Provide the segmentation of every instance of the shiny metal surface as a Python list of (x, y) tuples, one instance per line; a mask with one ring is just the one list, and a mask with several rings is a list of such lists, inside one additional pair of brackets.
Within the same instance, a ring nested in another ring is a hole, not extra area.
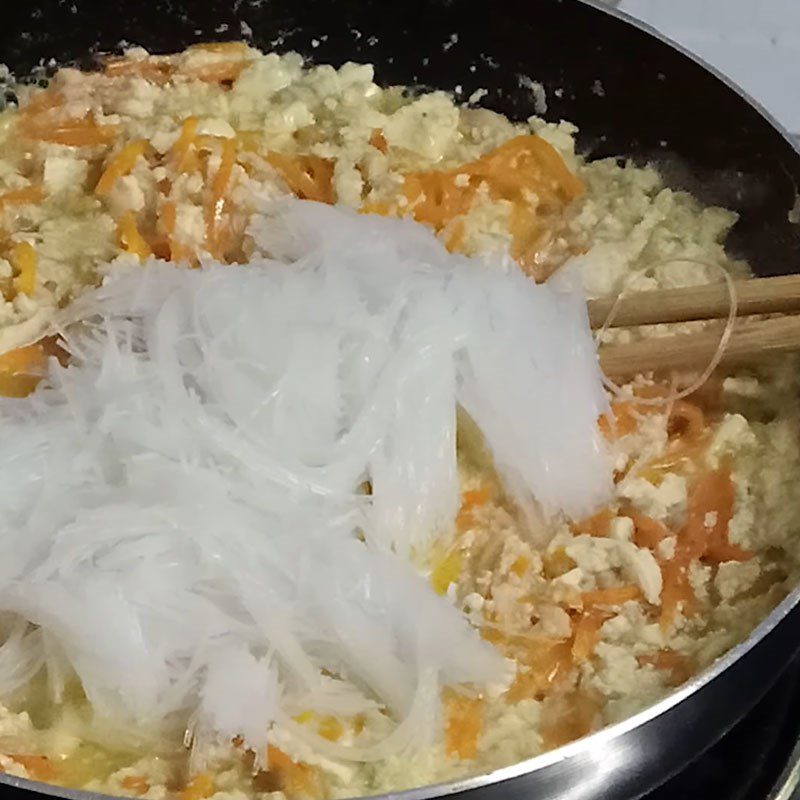
[(788, 764), (782, 775), (780, 777), (774, 789), (765, 800), (800, 800), (800, 742), (799, 740), (793, 751)]
[[(762, 274), (796, 270), (800, 264), (800, 232), (785, 220), (800, 182), (800, 150), (755, 104), (722, 77), (712, 78), (698, 68), (699, 61), (627, 16), (600, 3), (557, 0), (509, 0), (518, 15), (533, 7), (538, 15), (529, 28), (557, 41), (568, 21), (579, 27), (587, 49), (599, 30), (602, 34), (595, 52), (568, 51), (552, 80), (568, 86), (571, 76), (594, 75), (583, 57), (608, 65), (606, 106), (588, 88), (554, 102), (555, 114), (586, 124), (581, 146), (595, 154), (618, 153), (654, 159), (660, 127), (669, 132), (676, 153), (688, 162), (704, 199), (737, 208), (743, 215), (736, 246)], [(426, 800), (433, 797), (468, 794), (485, 800), (527, 798), (539, 800), (633, 800), (665, 780), (711, 745), (756, 703), (800, 646), (800, 589), (794, 591), (745, 641), (663, 701), (629, 719), (555, 751), (487, 774), (446, 784), (389, 795), (393, 800)], [(333, 31), (343, 15), (351, 14), (347, 24), (360, 32), (356, 43), (334, 33), (314, 54), (320, 60), (338, 61), (341, 54), (384, 62), (388, 79), (407, 83), (417, 80), (444, 87), (466, 80), (470, 60), (453, 52), (432, 54), (425, 73), (418, 53), (409, 53), (407, 30), (386, 19), (389, 7), (375, 0), (307, 3), (325, 18), (321, 23), (312, 13), (297, 19), (290, 7), (277, 1), (251, 7), (246, 23), (256, 31), (256, 42), (266, 45), (277, 31), (268, 12), (287, 28), (299, 26), (284, 36), (289, 46), (309, 50), (303, 40)], [(507, 86), (493, 98), (498, 109), (510, 114), (525, 114), (524, 98), (513, 92), (520, 65), (530, 64), (530, 74), (539, 77), (550, 61), (528, 61), (525, 38), (515, 38), (522, 26), (482, 18), (470, 20), (473, 43), (491, 40), (499, 67), (484, 67), (476, 80)], [(126, 38), (147, 44), (151, 24), (153, 47), (179, 48), (198, 36), (191, 14), (204, 14), (210, 30), (218, 19), (237, 19), (241, 2), (204, 4), (173, 1), (164, 3), (159, 19), (153, 13)], [(643, 53), (652, 61), (653, 74), (683, 82), (681, 91), (654, 83), (652, 94), (664, 90), (677, 106), (662, 108), (659, 100), (638, 114), (630, 111), (630, 97), (646, 99), (636, 82), (644, 68)], [(466, 26), (467, 5), (454, 0), (415, 4), (409, 13), (425, 15), (430, 8), (441, 42)], [(85, 45), (87, 19), (64, 17), (64, 30), (51, 34), (45, 26), (42, 45), (61, 58), (77, 56)], [(22, 799), (32, 792), (80, 800), (101, 797), (0, 775), (0, 795)], [(695, 99), (694, 114), (701, 114), (705, 101), (720, 108), (721, 122), (712, 115), (675, 122), (681, 99), (697, 85), (703, 87), (703, 103)], [(703, 181), (707, 169), (718, 170), (720, 153), (725, 166), (735, 165), (735, 176), (753, 178), (754, 191)], [(110, 48), (125, 30), (107, 9), (97, 27)], [(786, 772), (785, 791), (772, 800), (793, 798), (800, 765)], [(709, 142), (683, 130), (698, 123), (714, 129)], [(383, 50), (365, 51), (372, 28), (383, 37)], [(602, 53), (605, 45), (626, 69), (613, 66)], [(20, 64), (30, 64), (31, 48), (20, 53)], [(139, 6), (132, 0), (119, 0), (130, 9)], [(161, 24), (165, 14), (176, 30)], [(603, 136), (601, 123), (615, 135)], [(79, 12), (88, 4), (75, 0)], [(615, 88), (622, 99), (614, 106)], [(634, 43), (639, 53), (628, 52)]]

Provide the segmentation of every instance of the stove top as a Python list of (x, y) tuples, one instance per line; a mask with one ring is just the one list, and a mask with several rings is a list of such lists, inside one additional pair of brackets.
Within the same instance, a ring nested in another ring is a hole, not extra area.
[(646, 800), (774, 800), (800, 800), (800, 659), (795, 659), (775, 685), (745, 718), (701, 757), (649, 795)]

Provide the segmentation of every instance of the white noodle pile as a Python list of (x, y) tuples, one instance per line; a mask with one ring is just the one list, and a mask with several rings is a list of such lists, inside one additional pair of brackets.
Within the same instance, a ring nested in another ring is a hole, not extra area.
[[(289, 717), (307, 708), (323, 714), (354, 714), (385, 705), (399, 724), (385, 739), (353, 748), (307, 736), (331, 755), (361, 759), (381, 758), (435, 736), (435, 701), (442, 684), (502, 681), (506, 665), (446, 599), (436, 595), (408, 561), (453, 524), (459, 493), (455, 448), (455, 407), (460, 403), (476, 421), (517, 498), (574, 515), (589, 513), (608, 496), (611, 472), (595, 425), (605, 401), (582, 295), (563, 285), (536, 286), (518, 272), (448, 254), (427, 230), (410, 222), (373, 218), (298, 200), (277, 207), (252, 230), (258, 246), (274, 258), (255, 258), (246, 269), (209, 263), (194, 271), (155, 262), (133, 269), (114, 268), (103, 286), (75, 303), (62, 321), (91, 320), (66, 332), (73, 363), (68, 369), (52, 363), (48, 379), (31, 398), (0, 403), (0, 608), (42, 627), (31, 632), (18, 625), (0, 650), (0, 691), (10, 691), (45, 662), (56, 685), (65, 660), (76, 671), (98, 716), (150, 724), (177, 712), (191, 715), (200, 736), (243, 737), (261, 750), (273, 722), (300, 737), (306, 734)], [(373, 485), (371, 498), (358, 489), (366, 479)]]

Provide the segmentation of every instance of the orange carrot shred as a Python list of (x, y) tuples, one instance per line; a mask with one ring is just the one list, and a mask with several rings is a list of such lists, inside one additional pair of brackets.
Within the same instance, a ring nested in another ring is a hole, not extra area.
[(15, 276), (11, 282), (16, 293), (32, 296), (35, 290), (37, 259), (36, 251), (30, 243), (25, 240), (14, 245), (10, 254), (9, 260), (14, 270)]
[(590, 733), (594, 727), (602, 706), (595, 694), (580, 688), (563, 693), (558, 693), (546, 699), (542, 707), (541, 730), (544, 747), (549, 750), (566, 744)]
[(598, 422), (601, 431), (606, 439), (611, 440), (625, 436), (636, 431), (638, 426), (638, 422), (633, 412), (633, 403), (626, 401), (615, 401), (611, 403), (610, 413), (601, 415)]
[(211, 796), (215, 790), (213, 777), (208, 772), (202, 772), (195, 776), (181, 791), (179, 795), (179, 800), (203, 800)]
[(51, 88), (34, 93), (25, 105), (21, 107), (20, 112), (23, 116), (30, 117), (55, 109), (62, 105), (64, 101), (63, 95)]
[(119, 125), (98, 125), (90, 114), (89, 115), (82, 119), (72, 119), (54, 122), (22, 119), (21, 124), (21, 130), (23, 135), (36, 140), (73, 147), (84, 147), (104, 145), (110, 144), (119, 132)]
[(655, 549), (660, 542), (670, 534), (664, 525), (656, 520), (638, 511), (630, 510), (625, 514), (634, 521), (634, 530), (633, 541), (637, 546), (651, 549)]
[(196, 67), (181, 70), (181, 74), (193, 79), (208, 83), (217, 83), (222, 84), (236, 81), (249, 62), (248, 60), (237, 60), (211, 63)]
[(379, 128), (373, 129), (369, 139), (369, 144), (380, 152), (385, 154), (388, 149), (388, 143), (381, 129)]
[(41, 186), (36, 185), (31, 185), (21, 188), (9, 190), (0, 194), (0, 212), (7, 206), (33, 204), (41, 202), (44, 196)]
[(483, 726), (484, 706), (482, 698), (469, 697), (450, 691), (445, 693), (443, 700), (446, 720), (445, 727), (445, 748), (448, 755), (466, 760), (473, 760), (477, 755), (478, 745)]
[(156, 85), (163, 85), (170, 81), (175, 69), (168, 58), (152, 56), (143, 59), (113, 58), (106, 61), (103, 67), (105, 75), (112, 78), (123, 77), (138, 77)]
[(148, 146), (147, 140), (141, 139), (126, 144), (109, 162), (95, 187), (95, 194), (102, 197), (108, 195), (118, 179), (128, 175), (134, 168), (139, 157), (144, 155)]
[(333, 183), (333, 175), (334, 169), (333, 162), (327, 159), (311, 155), (300, 155), (294, 156), (272, 152), (268, 152), (266, 159), (281, 175), (291, 190), (297, 197), (330, 204), (334, 202), (335, 198)]
[(41, 755), (23, 755), (13, 754), (8, 756), (25, 768), (31, 778), (41, 781), (48, 782), (56, 779), (56, 771), (52, 762), (48, 757)]
[(202, 42), (190, 45), (186, 50), (209, 52), (218, 54), (233, 55), (244, 55), (248, 50), (248, 45), (242, 41), (230, 40), (231, 41)]
[(705, 434), (706, 428), (705, 418), (702, 410), (697, 406), (685, 400), (675, 400), (671, 407), (669, 417), (669, 422), (677, 421), (682, 423), (685, 436), (693, 439), (697, 439)]
[(145, 794), (150, 788), (149, 783), (142, 776), (136, 776), (130, 775), (124, 777), (121, 781), (121, 786), (126, 789), (133, 791), (140, 795)]
[(152, 251), (149, 245), (140, 232), (137, 225), (135, 216), (133, 212), (127, 211), (120, 219), (118, 223), (117, 230), (118, 241), (122, 249), (135, 255), (142, 261), (152, 255)]
[[(516, 137), (474, 161), (454, 169), (411, 173), (405, 176), (402, 190), (406, 201), (405, 209), (418, 221), (430, 226), (438, 233), (471, 210), (483, 185), (493, 200), (506, 200), (512, 205), (510, 226), (512, 236), (511, 253), (522, 265), (537, 277), (546, 277), (540, 256), (554, 238), (553, 229), (565, 207), (585, 191), (582, 182), (571, 173), (557, 151), (540, 137), (529, 135)], [(393, 208), (393, 213), (400, 213), (400, 206)]]
[(610, 535), (610, 530), (613, 519), (617, 516), (615, 511), (609, 507), (601, 510), (592, 516), (571, 524), (571, 528), (574, 534), (587, 534), (595, 537), (606, 538)]
[(584, 662), (591, 656), (598, 641), (600, 629), (607, 618), (607, 614), (594, 610), (581, 616), (575, 627), (571, 651), (573, 659), (576, 664)]
[(645, 654), (637, 656), (637, 660), (640, 665), (652, 665), (655, 669), (669, 673), (668, 685), (680, 685), (691, 677), (692, 671), (686, 657), (667, 647), (652, 654)]
[(517, 676), (506, 694), (506, 699), (510, 702), (514, 703), (524, 699), (541, 699), (565, 680), (573, 666), (571, 640), (552, 640), (540, 639), (508, 644), (504, 647), (510, 657), (514, 657), (523, 665), (518, 671)]
[(277, 780), (277, 787), (290, 797), (304, 795), (314, 798), (320, 798), (323, 792), (319, 774), (313, 767), (295, 761), (279, 748), (269, 745), (267, 751), (268, 772), (274, 774)]
[(237, 143), (235, 139), (223, 139), (220, 164), (213, 178), (211, 186), (211, 198), (206, 210), (206, 246), (209, 252), (214, 256), (220, 259), (224, 256), (221, 232), (222, 219), (228, 205), (227, 194), (234, 165), (236, 161), (236, 153)]
[(171, 157), (175, 170), (180, 173), (190, 172), (198, 168), (198, 162), (194, 146), (197, 136), (198, 119), (194, 117), (188, 117), (183, 121), (179, 135), (171, 149)]
[(689, 493), (686, 523), (678, 535), (678, 545), (687, 560), (704, 557), (715, 563), (726, 561), (743, 561), (752, 558), (753, 554), (728, 542), (728, 527), (733, 515), (735, 492), (729, 468), (722, 468), (707, 473), (692, 486)]

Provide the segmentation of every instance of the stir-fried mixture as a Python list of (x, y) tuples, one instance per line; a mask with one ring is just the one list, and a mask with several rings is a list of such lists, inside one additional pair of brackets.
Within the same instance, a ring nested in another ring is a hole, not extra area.
[[(554, 748), (644, 709), (741, 641), (795, 583), (800, 571), (800, 400), (797, 363), (786, 359), (734, 374), (716, 373), (688, 397), (675, 396), (694, 376), (642, 375), (603, 396), (578, 286), (589, 296), (709, 283), (748, 269), (727, 256), (721, 242), (736, 216), (664, 187), (654, 169), (575, 156), (571, 124), (510, 120), (441, 93), (377, 87), (370, 65), (306, 66), (297, 55), (264, 54), (241, 43), (221, 43), (158, 57), (137, 49), (104, 61), (95, 73), (61, 68), (45, 88), (15, 87), (20, 102), (0, 114), (0, 407), (7, 487), (0, 495), (0, 767), (10, 775), (131, 797), (232, 800), (281, 794), (290, 800), (375, 794), (483, 772)], [(609, 333), (620, 340), (674, 333), (679, 325)], [(270, 405), (278, 376), (285, 401)], [(267, 519), (275, 534), (256, 540)], [(327, 535), (303, 540), (305, 527)]]

